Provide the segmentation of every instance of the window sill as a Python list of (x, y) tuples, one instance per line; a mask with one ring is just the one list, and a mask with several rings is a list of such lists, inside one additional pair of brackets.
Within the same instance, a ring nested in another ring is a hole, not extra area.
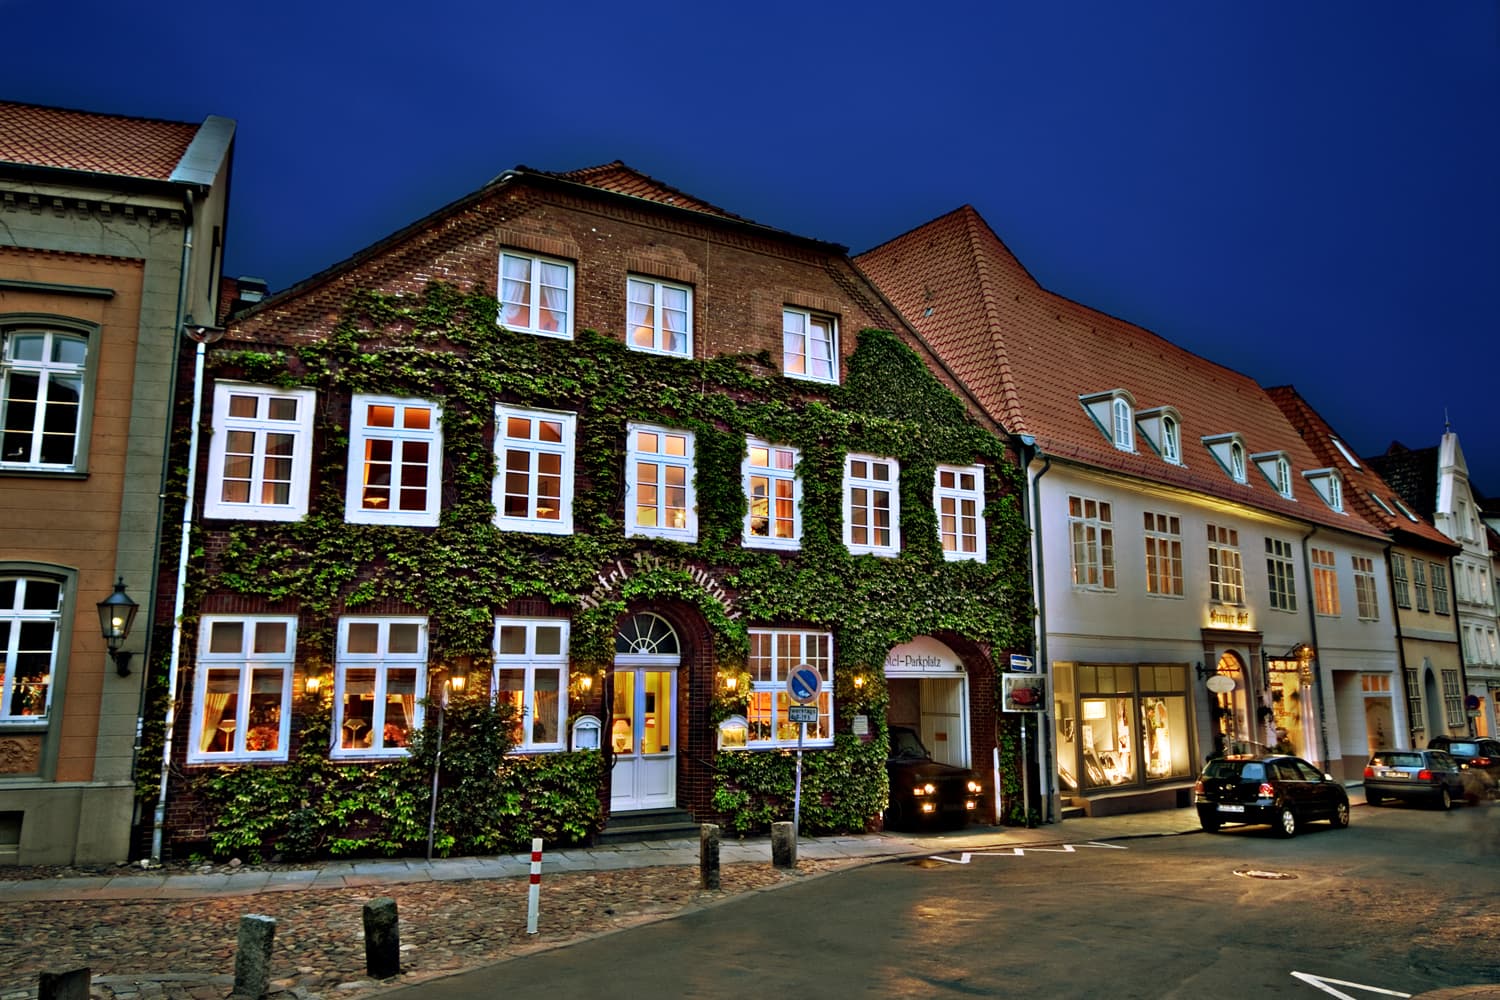
[(0, 477), (33, 478), (55, 480), (68, 480), (83, 481), (89, 478), (89, 472), (70, 469), (53, 469), (41, 467), (8, 465), (0, 467)]
[(742, 543), (744, 548), (761, 549), (785, 551), (797, 551), (801, 549), (800, 538), (791, 540), (758, 538), (753, 536), (743, 538)]
[(200, 754), (187, 756), (186, 765), (191, 766), (236, 765), (242, 764), (273, 763), (285, 763), (290, 759), (286, 753), (267, 753), (233, 754), (226, 753), (211, 755)]
[(45, 717), (39, 717), (35, 720), (23, 717), (19, 719), (5, 720), (0, 720), (0, 734), (7, 735), (11, 734), (44, 733), (50, 728), (50, 724)]

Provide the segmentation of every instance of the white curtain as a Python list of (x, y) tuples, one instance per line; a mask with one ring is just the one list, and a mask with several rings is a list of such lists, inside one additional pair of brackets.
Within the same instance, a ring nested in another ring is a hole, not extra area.
[[(224, 716), (226, 707), (231, 696), (229, 692), (211, 693), (204, 694), (203, 715), (203, 726), (200, 736), (200, 751), (208, 752), (218, 734), (218, 726)], [(232, 746), (225, 748), (233, 750)]]

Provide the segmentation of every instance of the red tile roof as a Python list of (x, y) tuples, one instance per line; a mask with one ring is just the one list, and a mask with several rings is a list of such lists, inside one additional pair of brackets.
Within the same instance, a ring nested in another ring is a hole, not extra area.
[[(690, 195), (629, 167), (621, 161), (617, 160), (609, 163), (550, 175), (604, 190), (739, 221), (749, 221)], [(537, 173), (547, 173), (542, 171), (531, 171)]]
[(0, 101), (0, 162), (160, 180), (169, 180), (199, 129), (198, 124), (125, 117)]
[[(1041, 287), (972, 207), (965, 206), (856, 257), (856, 263), (1011, 433), (1033, 435), (1044, 454), (1272, 511), (1296, 519), (1384, 537), (1355, 511), (1333, 512), (1298, 472), (1323, 466), (1260, 386), (1248, 377), (1197, 356), (1144, 329), (1076, 303)], [(1088, 415), (1079, 397), (1118, 389), (1131, 393), (1138, 412), (1169, 405), (1181, 415), (1183, 466), (1165, 462), (1138, 436), (1135, 453), (1117, 450)], [(1247, 484), (1234, 483), (1199, 439), (1238, 432), (1249, 455), (1279, 451), (1287, 454), (1294, 471), (1293, 499), (1283, 498), (1249, 461)]]
[(1393, 534), (1400, 533), (1411, 540), (1419, 540), (1449, 552), (1458, 552), (1462, 549), (1425, 518), (1413, 521), (1401, 513), (1396, 504), (1402, 497), (1377, 471), (1363, 460), (1356, 466), (1335, 443), (1335, 439), (1344, 441), (1292, 385), (1266, 389), (1267, 394), (1283, 412), (1324, 466), (1338, 469), (1344, 481), (1344, 503), (1355, 505), (1365, 519)]

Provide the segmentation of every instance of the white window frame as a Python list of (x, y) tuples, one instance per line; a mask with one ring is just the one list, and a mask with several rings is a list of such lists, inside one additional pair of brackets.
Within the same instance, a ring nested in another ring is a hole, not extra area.
[[(631, 350), (677, 357), (693, 357), (693, 290), (690, 286), (632, 274), (627, 276), (626, 329), (626, 344)], [(670, 313), (683, 313), (684, 330), (680, 331), (672, 330), (664, 319)], [(680, 332), (684, 340), (684, 349), (675, 351), (664, 345), (668, 336)], [(668, 292), (681, 293), (685, 299), (684, 307), (679, 309), (665, 305)], [(637, 334), (647, 331), (651, 336), (651, 343), (645, 346), (637, 341)], [(638, 298), (636, 293), (649, 293), (649, 299)], [(643, 316), (642, 308), (649, 314)]]
[[(190, 731), (186, 757), (188, 763), (219, 763), (235, 761), (284, 761), (289, 759), (293, 677), (296, 656), (297, 616), (216, 614), (200, 618)], [(204, 749), (202, 742), (210, 672), (238, 671), (235, 717), (230, 719), (233, 747), (223, 751)], [(280, 673), (280, 701), (276, 750), (257, 750), (250, 748), (251, 723), (249, 718), (256, 674)], [(237, 623), (242, 625), (241, 648), (232, 652), (214, 652), (211, 648), (215, 625)], [(254, 646), (261, 625), (283, 627), (284, 648), (277, 652), (256, 652)]]
[[(774, 445), (756, 438), (748, 438), (745, 456), (742, 462), (742, 486), (747, 505), (742, 528), (743, 544), (747, 547), (799, 550), (802, 533), (802, 485), (799, 470), (801, 458), (799, 448), (782, 445)], [(790, 499), (792, 506), (792, 537), (776, 536), (772, 526), (781, 518), (773, 516), (774, 504), (786, 498), (777, 495), (782, 483), (790, 483)], [(766, 536), (753, 533), (756, 510), (755, 480), (764, 480), (766, 487)], [(766, 465), (753, 464), (756, 451), (765, 451)], [(780, 466), (779, 458), (790, 455), (791, 469)]]
[[(783, 371), (788, 377), (836, 385), (839, 381), (839, 350), (838, 321), (836, 317), (811, 310), (788, 306), (783, 309)], [(815, 357), (813, 346), (821, 342), (828, 355), (826, 359)], [(814, 328), (820, 325), (827, 330), (826, 342), (814, 336)], [(827, 374), (813, 372), (813, 365), (826, 363)], [(793, 351), (793, 338), (801, 338), (802, 352)], [(800, 331), (792, 328), (794, 317), (801, 325)]]
[[(6, 570), (0, 576), (15, 583), (13, 607), (0, 608), (0, 619), (8, 622), (8, 641), (0, 649), (0, 725), (0, 731), (20, 726), (43, 726), (48, 723), (53, 693), (60, 679), (59, 661), (64, 623), (63, 609), (67, 601), (68, 585), (64, 580), (45, 574), (26, 571)], [(22, 625), (46, 622), (51, 625), (51, 645), (47, 670), (43, 677), (45, 688), (40, 712), (10, 714), (18, 678), (17, 658), (23, 651), (20, 647)], [(26, 592), (32, 582), (58, 588), (58, 603), (54, 608), (26, 608)]]
[[(836, 717), (833, 685), (834, 639), (832, 633), (815, 630), (772, 628), (750, 628), (751, 655), (748, 666), (751, 677), (751, 702), (746, 716), (749, 730), (745, 747), (751, 751), (797, 747), (799, 725), (782, 722), (782, 713), (790, 703), (785, 684), (789, 670), (805, 663), (818, 670), (821, 680), (818, 727), (826, 736), (809, 735), (803, 745), (809, 747), (826, 747), (834, 744), (833, 724)], [(757, 709), (763, 696), (768, 705), (770, 738), (754, 739), (754, 722), (760, 717)], [(824, 650), (820, 655), (808, 656), (809, 639), (821, 640)], [(757, 647), (763, 648), (766, 655), (757, 656)], [(791, 727), (786, 735), (781, 734), (783, 726)], [(763, 659), (767, 668), (763, 671), (759, 667)]]
[[(497, 295), (501, 302), (496, 322), (512, 331), (546, 337), (571, 340), (573, 336), (575, 305), (575, 269), (571, 262), (550, 257), (505, 249), (500, 254)], [(542, 279), (543, 267), (560, 267), (565, 272), (567, 284), (565, 289), (566, 313), (560, 330), (544, 329), (540, 323), (542, 290), (556, 286), (544, 286)], [(506, 325), (505, 318), (508, 306), (525, 305), (529, 314), (524, 324)], [(522, 283), (526, 285), (526, 301), (507, 302), (507, 282)], [(525, 279), (506, 277), (506, 264), (508, 260), (521, 261), (527, 263), (527, 275)]]
[[(885, 557), (898, 556), (901, 548), (900, 515), (899, 462), (895, 459), (859, 453), (846, 453), (844, 466), (842, 511), (844, 545), (851, 554), (870, 554)], [(883, 545), (874, 541), (878, 528), (876, 515), (882, 511), (887, 515), (889, 542)], [(854, 541), (856, 513), (863, 513), (867, 541), (859, 542)], [(879, 479), (874, 474), (877, 467), (886, 469), (887, 478)], [(856, 463), (865, 465), (864, 475), (856, 475)], [(860, 503), (856, 497), (856, 491), (864, 490), (864, 502)], [(882, 504), (878, 498), (882, 493), (885, 497)]]
[[(413, 732), (422, 728), (424, 721), (423, 701), (426, 697), (427, 675), (428, 622), (425, 617), (399, 616), (341, 616), (338, 622), (338, 644), (335, 665), (335, 684), (330, 757), (334, 759), (403, 757), (409, 754), (407, 747), (384, 747), (389, 673), (391, 669), (412, 669), (416, 671), (413, 715), (410, 728)], [(341, 747), (341, 734), (344, 726), (346, 680), (349, 670), (374, 670), (374, 682), (370, 747)], [(352, 653), (347, 650), (350, 627), (356, 624), (374, 624), (378, 626), (378, 649), (372, 653)], [(418, 649), (414, 652), (393, 653), (389, 651), (391, 625), (414, 624), (418, 626)]]
[[(987, 531), (985, 522), (984, 465), (961, 466), (938, 464), (935, 471), (933, 491), (933, 508), (936, 514), (939, 543), (946, 561), (972, 560), (986, 562)], [(972, 513), (965, 513), (963, 507), (965, 500), (973, 503)], [(966, 477), (972, 477), (972, 486), (964, 486)], [(944, 476), (951, 478), (945, 486)]]
[(1268, 605), (1271, 609), (1291, 613), (1297, 613), (1297, 600), (1295, 578), (1295, 551), (1292, 542), (1266, 535), (1265, 543), (1268, 583)]
[(1358, 620), (1375, 621), (1379, 619), (1378, 595), (1373, 560), (1365, 556), (1351, 555), (1353, 579), (1355, 589)]
[[(695, 478), (695, 437), (693, 432), (659, 425), (630, 423), (627, 427), (625, 533), (627, 537), (656, 537), (688, 542), (697, 541), (697, 520)], [(639, 523), (643, 494), (655, 490), (656, 501), (645, 505), (656, 514), (660, 522), (666, 516), (665, 493), (672, 488), (664, 484), (668, 469), (681, 470), (683, 477), (684, 503), (684, 522), (682, 526), (648, 525)], [(661, 440), (666, 437), (684, 439), (684, 454), (680, 456), (661, 450)], [(639, 474), (642, 464), (654, 467), (657, 482), (643, 486)], [(656, 435), (658, 451), (641, 451), (642, 435)]]
[[(1180, 598), (1184, 596), (1183, 558), (1183, 544), (1180, 515), (1147, 511), (1143, 515), (1143, 541), (1144, 545), (1147, 594), (1153, 597)], [(1165, 581), (1167, 589), (1160, 587)]]
[[(0, 404), (0, 433), (5, 437), (24, 434), (29, 440), (25, 457), (10, 457), (0, 453), (0, 469), (45, 472), (81, 471), (82, 457), (87, 453), (85, 424), (89, 413), (90, 364), (95, 347), (93, 338), (79, 331), (47, 328), (42, 326), (20, 325), (0, 330)], [(43, 462), (41, 452), (45, 440), (57, 432), (47, 430), (49, 409), (57, 410), (70, 405), (74, 407), (71, 456), (67, 462)], [(38, 380), (30, 429), (9, 429), (8, 403), (12, 392), (12, 375), (32, 375)], [(41, 337), (41, 360), (14, 358), (14, 345), (22, 337)], [(54, 345), (60, 341), (81, 344), (84, 360), (78, 363), (52, 360)], [(53, 401), (49, 396), (58, 382), (72, 383), (78, 396), (75, 402)]]
[(1238, 529), (1210, 523), (1206, 525), (1210, 594), (1210, 601), (1228, 605), (1243, 606), (1245, 602), (1245, 590), (1242, 558), (1238, 540)]
[(1336, 564), (1336, 554), (1331, 550), (1312, 547), (1310, 551), (1310, 559), (1313, 569), (1313, 586), (1315, 598), (1314, 613), (1326, 617), (1341, 617), (1341, 605)]
[[(495, 441), (496, 473), (492, 485), (492, 500), (496, 511), (494, 523), (502, 531), (565, 535), (573, 533), (572, 510), (574, 487), (576, 416), (573, 412), (544, 410), (501, 405), (495, 407)], [(527, 516), (505, 515), (507, 477), (507, 454), (514, 451), (528, 454)], [(537, 488), (539, 473), (538, 459), (544, 455), (559, 455), (560, 477), (557, 518), (542, 518), (537, 515), (540, 499)], [(535, 427), (543, 421), (561, 423), (560, 441), (553, 442), (537, 440)], [(533, 424), (532, 436), (525, 439), (508, 437), (508, 423), (511, 418), (528, 420)]]
[(1113, 425), (1111, 438), (1115, 448), (1122, 451), (1134, 452), (1134, 419), (1129, 400), (1116, 396), (1111, 405), (1111, 412)]
[[(234, 382), (220, 382), (215, 385), (213, 418), (204, 512), (204, 517), (246, 520), (298, 521), (307, 514), (313, 440), (313, 412), (316, 395), (312, 389), (288, 389)], [(288, 503), (279, 504), (253, 500), (265, 488), (266, 434), (290, 434), (293, 447), (288, 483)], [(224, 481), (229, 437), (236, 432), (254, 435), (249, 484), (251, 499), (246, 501), (224, 500)], [(267, 415), (272, 400), (295, 401), (297, 415), (295, 420), (272, 420)], [(256, 399), (256, 417), (230, 416), (230, 403), (236, 396)]]
[(1229, 450), (1231, 475), (1235, 482), (1243, 484), (1247, 482), (1246, 467), (1246, 456), (1244, 447), (1240, 442), (1236, 441), (1230, 444)]
[(1071, 582), (1075, 590), (1113, 592), (1116, 588), (1116, 572), (1114, 556), (1112, 505), (1110, 501), (1070, 494), (1068, 500)]
[[(440, 514), (442, 455), (441, 408), (437, 403), (422, 399), (355, 393), (351, 403), (350, 435), (345, 520), (351, 523), (387, 524), (417, 526), (437, 526)], [(363, 488), (371, 462), (366, 453), (370, 445), (379, 441), (389, 441), (392, 446), (389, 482), (390, 506), (383, 508), (366, 508), (363, 501)], [(426, 504), (420, 509), (396, 509), (405, 484), (404, 472), (413, 464), (405, 461), (405, 446), (409, 443), (425, 444), (429, 451), (422, 480)], [(367, 419), (371, 407), (393, 407), (393, 426), (373, 428)], [(405, 413), (409, 410), (426, 409), (430, 411), (429, 427), (422, 429), (402, 427)]]
[(1162, 456), (1164, 461), (1173, 464), (1180, 465), (1182, 453), (1181, 448), (1181, 427), (1179, 421), (1168, 413), (1162, 417)]
[[(568, 737), (568, 699), (570, 624), (566, 618), (496, 617), (493, 638), (494, 663), (491, 675), (490, 697), (493, 703), (498, 699), (500, 670), (524, 671), (523, 701), (519, 723), (522, 737), (514, 748), (514, 753), (555, 752), (565, 750)], [(555, 720), (556, 741), (534, 741), (532, 722), (535, 711), (536, 676), (540, 672), (555, 672), (558, 680), (558, 716)], [(537, 629), (542, 626), (560, 628), (560, 651), (556, 654), (540, 654), (536, 653)], [(501, 628), (524, 628), (526, 635), (524, 652), (517, 654), (501, 653)]]

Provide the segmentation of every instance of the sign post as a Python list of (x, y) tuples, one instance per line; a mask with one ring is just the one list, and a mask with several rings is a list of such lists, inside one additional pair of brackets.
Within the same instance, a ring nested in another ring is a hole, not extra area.
[(788, 674), (786, 687), (789, 698), (793, 703), (788, 709), (788, 719), (798, 725), (798, 740), (796, 756), (796, 771), (794, 801), (794, 831), (800, 828), (800, 804), (802, 780), (802, 754), (807, 722), (817, 722), (817, 709), (816, 704), (822, 685), (821, 674), (809, 665), (804, 663), (796, 666)]

